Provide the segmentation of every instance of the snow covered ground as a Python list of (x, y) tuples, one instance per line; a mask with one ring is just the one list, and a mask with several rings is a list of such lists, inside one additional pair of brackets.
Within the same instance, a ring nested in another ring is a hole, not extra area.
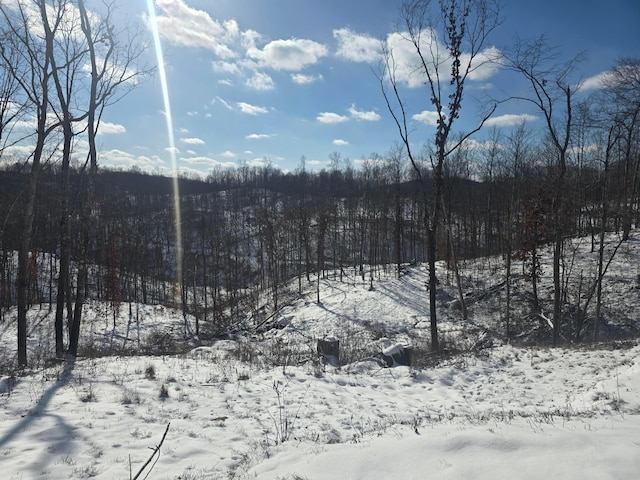
[[(197, 347), (182, 355), (86, 357), (73, 363), (44, 366), (21, 376), (0, 375), (0, 463), (2, 479), (133, 479), (168, 430), (154, 464), (149, 479), (408, 479), (537, 479), (542, 478), (633, 479), (640, 473), (640, 347), (636, 341), (580, 348), (517, 347), (498, 343), (448, 358), (436, 366), (383, 368), (373, 353), (402, 342), (417, 345), (428, 333), (424, 269), (414, 268), (400, 278), (376, 277), (372, 287), (356, 275), (321, 281), (321, 304), (316, 303), (315, 285), (279, 313), (275, 328), (253, 336), (238, 336)], [(184, 329), (182, 316), (160, 306), (140, 306), (139, 323), (130, 322), (125, 307), (115, 330), (109, 313), (91, 309), (83, 342), (140, 349), (152, 338), (178, 337)], [(455, 310), (443, 308), (442, 332), (470, 345), (484, 337), (477, 327), (490, 321), (487, 308), (475, 305), (470, 322), (462, 322)], [(636, 275), (624, 270), (637, 251), (625, 250), (610, 272), (609, 294), (630, 313), (636, 311), (638, 292), (631, 291), (628, 282), (617, 291), (615, 277)], [(53, 314), (35, 309), (31, 314), (30, 355), (46, 358), (51, 342)], [(315, 354), (317, 338), (339, 338), (344, 366), (322, 365)], [(13, 325), (0, 325), (0, 346), (6, 357), (15, 349)]]

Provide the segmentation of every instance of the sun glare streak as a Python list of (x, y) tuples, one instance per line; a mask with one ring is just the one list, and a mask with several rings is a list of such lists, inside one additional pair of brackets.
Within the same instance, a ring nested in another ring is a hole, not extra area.
[(162, 47), (158, 31), (154, 0), (147, 0), (148, 9), (151, 29), (152, 31), (157, 62), (162, 91), (169, 145), (169, 152), (171, 160), (173, 179), (173, 190), (174, 210), (176, 234), (176, 257), (177, 281), (179, 286), (182, 281), (182, 247), (181, 214), (176, 154), (175, 141), (169, 92)]

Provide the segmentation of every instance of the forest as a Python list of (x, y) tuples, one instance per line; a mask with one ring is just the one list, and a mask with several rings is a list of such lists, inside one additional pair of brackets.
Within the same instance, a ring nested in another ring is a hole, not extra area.
[[(623, 243), (640, 222), (640, 129), (640, 59), (622, 58), (613, 64), (603, 87), (590, 95), (574, 83), (576, 59), (560, 63), (542, 38), (518, 45), (500, 60), (502, 67), (525, 79), (531, 88), (521, 100), (531, 105), (544, 121), (534, 129), (526, 123), (508, 130), (484, 126), (497, 107), (492, 105), (475, 130), (458, 134), (455, 127), (462, 108), (465, 82), (491, 32), (500, 25), (492, 2), (475, 2), (473, 11), (452, 1), (443, 38), (453, 62), (444, 66), (424, 59), (420, 40), (428, 2), (407, 2), (399, 17), (424, 66), (426, 97), (438, 111), (435, 136), (418, 151), (407, 121), (392, 51), (384, 47), (379, 78), (382, 95), (399, 130), (398, 144), (355, 162), (335, 152), (329, 155), (327, 168), (308, 171), (303, 160), (295, 171), (282, 171), (269, 164), (256, 168), (241, 162), (236, 168), (214, 168), (206, 178), (167, 178), (134, 171), (114, 171), (100, 167), (96, 137), (103, 112), (155, 69), (141, 65), (145, 44), (137, 31), (121, 30), (113, 24), (111, 4), (101, 18), (92, 18), (82, 1), (39, 1), (0, 6), (0, 188), (0, 321), (17, 323), (18, 363), (26, 364), (26, 313), (33, 305), (56, 310), (56, 353), (76, 355), (84, 305), (89, 299), (107, 302), (114, 313), (138, 303), (168, 305), (196, 318), (195, 335), (220, 335), (238, 328), (249, 315), (257, 325), (269, 318), (311, 282), (353, 270), (374, 284), (377, 272), (400, 274), (405, 266), (428, 264), (433, 350), (438, 352), (436, 263), (443, 262), (457, 285), (462, 318), (466, 317), (463, 265), (471, 259), (499, 257), (505, 260), (506, 307), (501, 334), (509, 338), (519, 335), (510, 319), (510, 286), (516, 277), (528, 279), (531, 312), (552, 318), (549, 342), (586, 340), (586, 325), (595, 325), (587, 338), (597, 340), (602, 313), (602, 281), (612, 254), (604, 249), (605, 234), (617, 231)], [(575, 237), (589, 237), (592, 250), (599, 253), (598, 267), (577, 294), (568, 291), (569, 277), (583, 274), (572, 270), (572, 253), (565, 242)], [(553, 246), (553, 272), (541, 269), (537, 252), (545, 245)], [(472, 17), (480, 28), (473, 31), (471, 60), (462, 49)], [(536, 286), (542, 275), (553, 275), (553, 292), (540, 292)], [(34, 131), (20, 137), (26, 117), (33, 121)], [(86, 144), (86, 156), (78, 158), (73, 145)], [(25, 157), (2, 153), (20, 145)], [(511, 260), (522, 260), (522, 270), (513, 270)], [(486, 139), (480, 142), (471, 137), (482, 130)], [(577, 320), (567, 320), (567, 312), (577, 312)]]

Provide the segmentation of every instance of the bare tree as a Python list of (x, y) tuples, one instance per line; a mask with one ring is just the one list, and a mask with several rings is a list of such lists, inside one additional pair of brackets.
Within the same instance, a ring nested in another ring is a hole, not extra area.
[[(103, 4), (107, 15), (101, 16), (87, 12), (83, 0), (77, 0), (77, 8), (71, 0), (35, 0), (0, 4), (0, 37), (5, 40), (0, 45), (3, 73), (18, 85), (16, 94), (20, 96), (35, 125), (32, 143), (29, 183), (24, 192), (23, 222), (18, 253), (17, 293), (18, 315), (18, 364), (27, 364), (26, 344), (29, 274), (29, 265), (37, 187), (42, 167), (53, 153), (59, 151), (58, 142), (52, 142), (52, 134), (63, 130), (63, 166), (68, 167), (71, 154), (74, 122), (86, 121), (89, 149), (87, 164), (89, 172), (84, 204), (82, 228), (84, 235), (89, 227), (88, 217), (92, 194), (92, 179), (97, 167), (97, 153), (95, 137), (104, 108), (120, 98), (136, 84), (135, 79), (146, 71), (133, 68), (145, 45), (133, 35), (124, 36), (131, 30), (118, 31), (113, 24), (113, 3)], [(56, 351), (61, 355), (62, 341), (62, 318), (57, 314), (56, 327)], [(77, 303), (71, 333), (79, 323), (83, 295)], [(83, 278), (86, 273), (86, 262), (79, 273), (78, 289), (84, 294)], [(75, 355), (77, 346), (70, 337), (70, 352)], [(63, 297), (67, 286), (61, 285), (59, 291)], [(82, 69), (88, 64), (89, 76)], [(63, 233), (68, 228), (63, 224)]]
[(69, 268), (71, 256), (70, 247), (71, 243), (69, 225), (70, 165), (74, 132), (74, 123), (86, 119), (86, 112), (74, 112), (73, 104), (78, 100), (78, 85), (82, 83), (80, 77), (88, 53), (87, 46), (80, 36), (75, 35), (75, 31), (80, 30), (79, 19), (70, 0), (64, 0), (57, 4), (60, 20), (56, 26), (57, 31), (55, 35), (46, 11), (47, 5), (43, 2), (39, 3), (41, 21), (46, 36), (53, 39), (50, 62), (53, 84), (57, 97), (57, 105), (56, 114), (62, 130), (63, 138), (61, 166), (62, 188), (60, 223), (60, 256), (59, 260), (60, 270), (58, 275), (55, 326), (56, 356), (61, 357), (64, 353), (63, 330), (63, 320), (65, 303), (69, 294)]
[(604, 99), (603, 105), (607, 106), (609, 113), (620, 132), (620, 138), (622, 145), (624, 168), (623, 207), (623, 236), (625, 241), (629, 238), (632, 222), (634, 205), (638, 195), (638, 184), (640, 172), (640, 155), (637, 149), (638, 136), (640, 135), (640, 58), (623, 58), (618, 61), (615, 67), (604, 79), (602, 95)]
[[(20, 101), (20, 85), (13, 72), (21, 60), (17, 51), (12, 48), (4, 49), (4, 54), (0, 56), (0, 159), (5, 148), (20, 141), (20, 136), (16, 140), (11, 134), (16, 122), (22, 115), (26, 108), (26, 104)], [(0, 39), (0, 44), (10, 43), (9, 30), (4, 30)]]
[(512, 297), (511, 288), (512, 266), (512, 258), (514, 250), (514, 224), (516, 220), (517, 206), (521, 200), (519, 192), (522, 164), (526, 159), (528, 148), (528, 133), (523, 123), (516, 127), (508, 138), (507, 146), (508, 150), (507, 161), (502, 166), (505, 178), (509, 178), (506, 206), (503, 250), (505, 259), (505, 291), (506, 297), (504, 317), (505, 325), (505, 333), (508, 339), (511, 335), (511, 303)]
[(571, 143), (574, 96), (577, 90), (573, 85), (571, 77), (582, 56), (577, 56), (565, 62), (557, 62), (557, 52), (547, 44), (543, 36), (528, 44), (517, 41), (512, 54), (505, 56), (505, 65), (525, 78), (529, 87), (529, 95), (514, 98), (530, 103), (542, 114), (553, 154), (551, 195), (553, 240), (553, 284), (554, 288), (553, 305), (553, 344), (557, 344), (560, 334), (562, 310), (562, 293), (561, 270), (564, 228), (562, 219), (565, 205), (565, 179), (567, 172), (568, 154)]
[[(427, 255), (429, 268), (431, 339), (431, 347), (435, 352), (440, 350), (437, 325), (436, 292), (436, 247), (438, 227), (442, 213), (443, 171), (445, 159), (473, 134), (479, 130), (494, 111), (495, 105), (480, 119), (476, 128), (462, 135), (454, 142), (450, 142), (450, 135), (461, 112), (466, 83), (478, 69), (498, 56), (495, 50), (486, 48), (489, 36), (500, 24), (499, 5), (492, 0), (406, 0), (401, 7), (399, 31), (392, 42), (390, 37), (383, 44), (383, 56), (379, 76), (381, 88), (389, 111), (395, 122), (403, 145), (421, 186), (425, 212), (424, 223), (427, 235)], [(434, 111), (430, 113), (435, 121), (435, 133), (431, 145), (431, 166), (433, 178), (432, 202), (429, 202), (425, 181), (427, 174), (424, 166), (414, 151), (408, 106), (401, 91), (402, 81), (408, 84), (421, 84), (426, 86), (427, 103), (433, 106)], [(414, 59), (408, 64), (399, 57), (403, 47), (409, 46)]]
[[(21, 93), (33, 115), (35, 123), (35, 142), (30, 159), (30, 172), (29, 181), (25, 194), (20, 243), (18, 253), (17, 294), (17, 350), (18, 364), (24, 367), (27, 363), (27, 321), (29, 274), (29, 261), (37, 187), (48, 137), (59, 126), (57, 122), (51, 123), (49, 118), (51, 98), (50, 93), (51, 67), (51, 59), (53, 47), (53, 38), (62, 20), (61, 10), (53, 10), (51, 21), (53, 26), (50, 32), (41, 32), (33, 27), (33, 6), (44, 8), (44, 0), (38, 0), (31, 5), (20, 2), (13, 6), (0, 2), (0, 15), (3, 31), (0, 35), (4, 40), (0, 46), (0, 55), (14, 80), (19, 84)], [(11, 60), (19, 60), (12, 65)]]
[(148, 74), (152, 70), (139, 68), (137, 64), (145, 48), (145, 43), (140, 40), (136, 31), (127, 26), (124, 30), (118, 31), (115, 26), (113, 20), (116, 5), (113, 1), (105, 5), (105, 14), (96, 20), (96, 16), (87, 10), (84, 0), (78, 0), (78, 6), (81, 30), (87, 45), (90, 70), (87, 101), (86, 105), (87, 137), (89, 148), (84, 169), (87, 173), (87, 183), (81, 211), (81, 246), (74, 312), (71, 326), (68, 352), (75, 357), (77, 353), (85, 294), (85, 285), (88, 267), (88, 254), (91, 230), (91, 209), (93, 204), (94, 184), (98, 166), (98, 153), (96, 138), (103, 112), (106, 108), (119, 100), (134, 87), (141, 76)]

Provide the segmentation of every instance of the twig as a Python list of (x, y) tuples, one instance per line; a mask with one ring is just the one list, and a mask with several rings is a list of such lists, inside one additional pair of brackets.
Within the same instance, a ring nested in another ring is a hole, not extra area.
[[(159, 452), (168, 432), (170, 426), (170, 422), (167, 426), (160, 442), (154, 449), (153, 447), (153, 452), (149, 458), (133, 478), (132, 480), (137, 480), (151, 462), (157, 454), (159, 458)], [(155, 461), (152, 467), (155, 465)]]

